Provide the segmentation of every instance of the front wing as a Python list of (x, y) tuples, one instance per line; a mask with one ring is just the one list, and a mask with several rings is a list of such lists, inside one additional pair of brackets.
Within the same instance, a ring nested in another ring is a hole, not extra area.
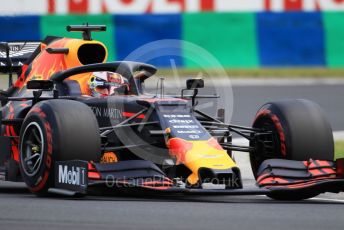
[[(332, 162), (326, 161), (312, 161), (306, 164), (302, 162), (305, 167), (301, 167), (300, 161), (276, 160), (270, 160), (263, 163), (259, 171), (256, 186), (247, 188), (235, 189), (200, 189), (181, 187), (177, 183), (166, 177), (164, 173), (154, 164), (147, 161), (137, 160), (106, 164), (93, 164), (83, 161), (74, 161), (56, 162), (55, 167), (55, 187), (49, 190), (49, 192), (72, 196), (75, 195), (96, 194), (100, 195), (109, 194), (122, 194), (138, 196), (143, 195), (200, 195), (211, 196), (234, 195), (258, 195), (298, 197), (309, 197), (327, 192), (338, 193), (344, 191), (344, 179), (337, 174), (341, 169)], [(314, 177), (312, 173), (316, 174)]]

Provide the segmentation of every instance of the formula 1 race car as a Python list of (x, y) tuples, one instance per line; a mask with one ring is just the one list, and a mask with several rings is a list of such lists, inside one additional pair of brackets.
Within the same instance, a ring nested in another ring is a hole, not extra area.
[[(103, 43), (91, 39), (91, 31), (105, 31), (105, 26), (68, 26), (66, 30), (83, 32), (83, 39), (48, 37), (43, 42), (0, 42), (0, 72), (9, 74), (9, 89), (0, 93), (1, 105), (0, 169), (1, 179), (9, 181), (24, 181), (31, 192), (41, 196), (53, 193), (68, 195), (82, 195), (94, 191), (119, 193), (152, 194), (245, 195), (264, 194), (275, 199), (297, 200), (309, 198), (324, 192), (344, 192), (344, 159), (334, 160), (334, 142), (331, 128), (319, 106), (309, 100), (287, 100), (267, 103), (260, 108), (255, 117), (252, 127), (245, 127), (224, 123), (223, 116), (214, 117), (197, 110), (196, 99), (212, 96), (198, 95), (198, 89), (204, 87), (204, 79), (189, 79), (179, 96), (165, 96), (162, 83), (159, 95), (146, 94), (144, 81), (156, 73), (156, 68), (148, 64), (127, 61), (106, 63), (107, 49)], [(248, 152), (257, 186), (253, 188), (244, 188), (239, 169), (232, 156), (232, 151)], [(232, 133), (236, 133), (249, 140), (249, 146), (240, 146), (232, 144)], [(12, 84), (12, 73), (17, 73), (18, 79)], [(97, 97), (90, 91), (98, 89)]]

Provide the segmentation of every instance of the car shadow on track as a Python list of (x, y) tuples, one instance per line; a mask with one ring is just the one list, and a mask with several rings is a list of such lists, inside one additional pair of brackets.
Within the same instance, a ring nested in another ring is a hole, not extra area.
[[(28, 198), (41, 199), (53, 199), (83, 201), (81, 200), (104, 202), (114, 201), (119, 202), (185, 202), (208, 203), (242, 203), (259, 204), (263, 203), (265, 204), (269, 203), (273, 205), (274, 204), (313, 204), (317, 205), (322, 204), (333, 204), (344, 205), (344, 200), (318, 199), (317, 198), (308, 200), (298, 201), (279, 201), (273, 200), (263, 195), (244, 195), (240, 196), (236, 195), (230, 196), (213, 196), (179, 195), (159, 195), (123, 194), (90, 194), (86, 196), (82, 197), (71, 197), (52, 194), (44, 198), (38, 198), (33, 194)], [(27, 188), (24, 183), (8, 182), (0, 182), (0, 194), (12, 194), (18, 195), (18, 199), (22, 195), (26, 194), (31, 194)]]
[[(317, 204), (315, 205), (324, 204), (333, 204), (344, 205), (343, 201), (329, 200), (313, 200), (313, 199), (298, 201), (281, 201), (273, 200), (263, 195), (238, 196), (191, 196), (162, 196), (141, 196), (87, 196), (83, 198), (85, 199), (95, 201), (115, 201), (120, 202), (125, 201), (125, 202), (129, 201), (138, 202), (136, 201), (145, 202), (184, 202), (207, 203), (217, 203), (221, 204), (228, 203), (239, 203), (246, 204), (244, 203), (255, 204), (279, 204)], [(70, 199), (69, 197), (65, 199)]]
[(18, 182), (13, 182), (1, 181), (0, 184), (0, 194), (4, 193), (17, 194), (21, 194), (30, 193), (29, 189), (26, 187), (24, 183)]

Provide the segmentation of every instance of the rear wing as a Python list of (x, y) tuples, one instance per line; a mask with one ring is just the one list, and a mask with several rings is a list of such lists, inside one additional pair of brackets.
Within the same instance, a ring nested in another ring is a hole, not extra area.
[(0, 73), (7, 73), (18, 72), (23, 64), (27, 63), (26, 62), (32, 55), (39, 46), (40, 46), (41, 42), (33, 41), (26, 41), (24, 42), (0, 42)]

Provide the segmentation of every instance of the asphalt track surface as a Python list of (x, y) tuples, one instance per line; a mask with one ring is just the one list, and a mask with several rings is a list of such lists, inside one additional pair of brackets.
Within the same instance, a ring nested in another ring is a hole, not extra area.
[(342, 229), (344, 224), (343, 216), (344, 208), (344, 197), (335, 196), (323, 195), (311, 200), (296, 202), (282, 202), (270, 200), (264, 196), (197, 197), (111, 197), (89, 196), (81, 199), (59, 198), (38, 198), (28, 192), (23, 184), (0, 183), (0, 229), (21, 230), (52, 229), (115, 229), (199, 229), (274, 229), (284, 230), (297, 229), (310, 229), (317, 230)]
[(258, 108), (265, 103), (276, 100), (302, 98), (311, 100), (319, 104), (325, 112), (327, 117), (331, 124), (333, 130), (344, 130), (344, 85), (311, 85), (309, 86), (258, 86), (234, 87), (233, 91), (234, 95), (234, 105), (232, 123), (237, 123), (247, 125), (251, 125), (253, 117)]
[[(271, 200), (264, 196), (182, 197), (178, 196), (162, 197), (113, 197), (89, 196), (79, 199), (55, 197), (47, 198), (38, 198), (27, 191), (24, 184), (19, 183), (0, 182), (0, 229), (27, 229), (120, 229), (277, 229), (282, 230), (289, 229), (342, 229), (344, 225), (344, 194), (324, 194), (310, 200), (297, 202), (280, 202)], [(344, 130), (344, 85), (340, 84), (329, 85), (318, 84), (310, 85), (284, 85), (280, 86), (272, 85), (248, 86), (250, 85), (233, 86), (234, 102), (233, 122), (249, 126), (258, 107), (267, 101), (286, 98), (306, 98), (314, 100), (325, 109), (334, 130)], [(253, 184), (251, 180), (245, 178), (244, 185)], [(220, 98), (219, 105), (225, 104), (226, 100)], [(210, 112), (214, 112), (213, 108), (206, 108)]]

